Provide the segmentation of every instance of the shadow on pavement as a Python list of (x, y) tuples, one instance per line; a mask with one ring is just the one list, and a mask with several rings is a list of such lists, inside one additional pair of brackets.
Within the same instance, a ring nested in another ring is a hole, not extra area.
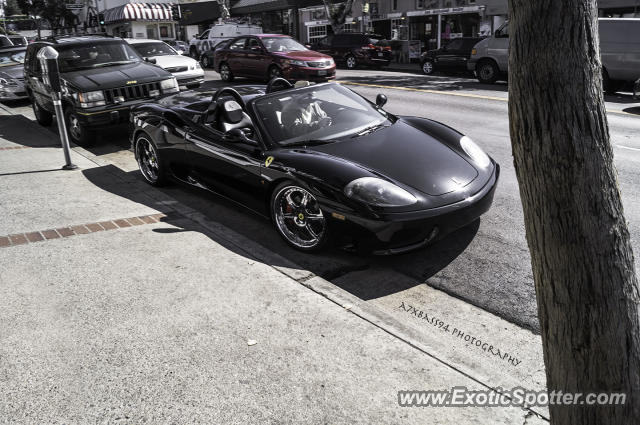
[(394, 76), (386, 74), (382, 75), (365, 76), (341, 77), (341, 81), (365, 84), (370, 84), (427, 90), (449, 91), (468, 90), (478, 90), (504, 92), (508, 92), (508, 86), (506, 82), (498, 82), (494, 84), (482, 84), (467, 77), (453, 76), (412, 76), (402, 75)]
[[(425, 249), (393, 257), (379, 257), (352, 254), (334, 247), (313, 255), (299, 252), (289, 247), (281, 238), (268, 220), (232, 202), (204, 190), (176, 183), (159, 190), (172, 198), (203, 214), (213, 222), (220, 224), (307, 270), (328, 280), (364, 300), (372, 299), (399, 292), (421, 284), (448, 265), (464, 251), (476, 235), (479, 225), (479, 220)], [(100, 188), (132, 201), (158, 209), (158, 202), (147, 195), (146, 184), (138, 172), (125, 172), (114, 166), (110, 165), (82, 171), (86, 178)], [(246, 251), (206, 230), (198, 224), (182, 216), (165, 219), (167, 223), (178, 227), (154, 230), (158, 232), (169, 234), (181, 231), (196, 231), (204, 234), (238, 255), (248, 256), (251, 246)], [(383, 285), (373, 285), (374, 275), (380, 273), (381, 268), (401, 273), (410, 278), (399, 281), (391, 281)], [(358, 270), (357, 277), (335, 281), (340, 277)], [(144, 186), (136, 189), (131, 183)], [(287, 264), (270, 264), (274, 266), (287, 266)]]

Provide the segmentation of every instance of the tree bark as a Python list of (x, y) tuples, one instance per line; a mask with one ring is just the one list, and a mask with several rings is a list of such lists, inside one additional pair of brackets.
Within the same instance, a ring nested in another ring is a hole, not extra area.
[(351, 14), (352, 9), (353, 5), (353, 0), (347, 0), (336, 5), (332, 4), (331, 0), (322, 0), (325, 8), (326, 14), (331, 24), (333, 32), (336, 34), (340, 33), (343, 31), (345, 23), (347, 16)]
[(592, 425), (640, 423), (640, 329), (639, 290), (627, 226), (625, 222), (609, 136), (602, 86), (596, 0), (509, 0), (510, 14), (509, 103), (510, 130), (514, 160), (525, 218), (526, 234), (531, 256), (542, 336), (548, 389), (566, 392), (624, 392), (628, 395), (624, 406), (583, 406), (550, 405), (552, 424)]

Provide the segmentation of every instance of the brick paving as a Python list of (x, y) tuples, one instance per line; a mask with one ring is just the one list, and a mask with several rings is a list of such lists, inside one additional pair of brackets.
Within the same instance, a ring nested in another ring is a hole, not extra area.
[(136, 217), (130, 217), (106, 221), (89, 223), (54, 229), (50, 229), (24, 233), (0, 236), (0, 248), (39, 242), (56, 238), (87, 234), (103, 231), (107, 231), (116, 229), (160, 222), (164, 219), (170, 219), (174, 217), (161, 213)]

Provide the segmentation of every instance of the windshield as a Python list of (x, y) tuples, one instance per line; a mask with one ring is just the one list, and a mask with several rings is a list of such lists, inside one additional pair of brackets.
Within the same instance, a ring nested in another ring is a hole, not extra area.
[(143, 57), (148, 57), (168, 55), (177, 55), (176, 51), (164, 42), (153, 42), (147, 43), (133, 44), (134, 49)]
[(367, 129), (386, 123), (388, 118), (380, 112), (364, 99), (353, 92), (337, 84), (326, 84), (302, 89), (285, 91), (257, 99), (254, 104), (258, 115), (272, 140), (282, 146), (297, 144), (307, 141), (330, 141), (337, 138), (357, 135)]
[(130, 63), (138, 62), (142, 60), (140, 56), (125, 41), (115, 41), (111, 42), (104, 42), (92, 45), (88, 44), (56, 47), (59, 52), (59, 63), (60, 71), (64, 72)]
[(8, 66), (12, 65), (23, 64), (26, 51), (26, 50), (14, 51), (10, 51), (0, 52), (0, 66)]
[(261, 40), (265, 47), (269, 52), (280, 52), (301, 51), (309, 50), (298, 42), (291, 38), (285, 37), (274, 37), (270, 38), (262, 38)]

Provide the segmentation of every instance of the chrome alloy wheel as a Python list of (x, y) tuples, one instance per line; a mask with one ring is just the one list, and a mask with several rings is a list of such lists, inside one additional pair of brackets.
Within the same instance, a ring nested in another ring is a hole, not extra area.
[(80, 123), (76, 115), (72, 113), (72, 114), (69, 115), (69, 131), (71, 135), (73, 140), (76, 141), (80, 140), (82, 137), (82, 130), (80, 126)]
[(155, 147), (146, 137), (140, 137), (137, 141), (136, 145), (137, 155), (139, 167), (145, 179), (152, 183), (156, 183), (159, 175), (159, 164)]
[(273, 204), (273, 216), (277, 227), (281, 234), (293, 245), (299, 248), (306, 249), (313, 249), (321, 243), (326, 232), (326, 220), (316, 200), (311, 193), (301, 187), (293, 186), (285, 186), (276, 194)]
[(221, 79), (224, 81), (229, 81), (231, 73), (230, 69), (227, 64), (222, 64), (220, 70)]

